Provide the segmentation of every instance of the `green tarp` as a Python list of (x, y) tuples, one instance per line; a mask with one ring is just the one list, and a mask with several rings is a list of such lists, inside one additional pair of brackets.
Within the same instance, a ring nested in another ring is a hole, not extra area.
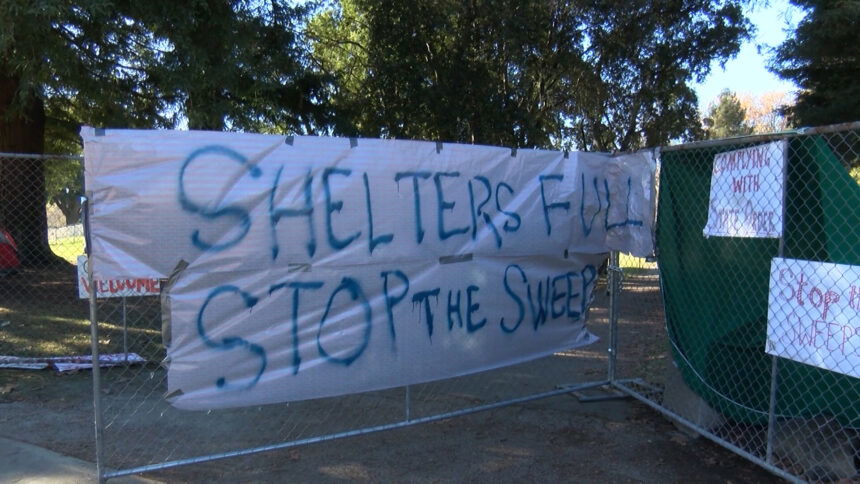
[[(708, 210), (711, 169), (715, 154), (752, 146), (738, 145), (668, 151), (662, 154), (657, 239), (668, 330), (673, 343), (673, 356), (687, 384), (713, 407), (734, 420), (761, 424), (767, 421), (770, 391), (772, 357), (765, 353), (770, 260), (779, 255), (779, 240), (703, 236)], [(860, 187), (847, 173), (834, 149), (852, 152), (819, 136), (799, 136), (789, 139), (783, 257), (789, 258), (860, 265)], [(778, 364), (777, 414), (783, 417), (834, 416), (845, 425), (860, 426), (860, 380), (780, 358)]]

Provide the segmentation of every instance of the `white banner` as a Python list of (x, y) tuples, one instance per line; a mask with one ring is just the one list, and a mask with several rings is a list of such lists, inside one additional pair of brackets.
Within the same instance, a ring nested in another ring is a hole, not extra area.
[(183, 408), (212, 408), (312, 398), (389, 387), (454, 376), (526, 360), (595, 340), (583, 327), (595, 270), (605, 253), (613, 249), (644, 256), (652, 253), (653, 160), (649, 152), (617, 156), (408, 141), (280, 136), (235, 133), (102, 130), (84, 129), (86, 182), (92, 202), (91, 235), (95, 276), (104, 279), (174, 277), (164, 295), (170, 335), (168, 380), (172, 402)]
[(715, 156), (712, 170), (708, 219), (704, 231), (705, 236), (719, 236), (757, 238), (781, 238), (783, 226), (783, 212), (784, 166), (787, 141), (782, 140), (743, 149), (719, 154)]
[(860, 377), (860, 273), (860, 266), (847, 265), (799, 260), (774, 258), (771, 265), (767, 336), (767, 353), (855, 377)]

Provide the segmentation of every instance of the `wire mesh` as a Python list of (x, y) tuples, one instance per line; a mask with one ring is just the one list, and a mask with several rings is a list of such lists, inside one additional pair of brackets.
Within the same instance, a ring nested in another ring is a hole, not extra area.
[[(730, 140), (676, 147), (662, 153), (657, 235), (662, 293), (665, 304), (667, 344), (658, 345), (635, 357), (622, 340), (618, 352), (630, 358), (622, 376), (640, 377), (643, 381), (626, 385), (628, 391), (685, 420), (700, 432), (783, 476), (810, 481), (828, 481), (856, 478), (860, 459), (857, 354), (858, 299), (860, 252), (860, 189), (857, 178), (860, 161), (860, 134), (854, 126), (786, 135)], [(712, 187), (722, 171), (730, 196), (784, 202), (768, 205), (785, 207), (774, 214), (750, 205), (732, 212), (716, 205)], [(785, 165), (777, 178), (767, 179), (760, 168), (785, 157)], [(661, 362), (652, 369), (641, 366), (643, 361)], [(628, 290), (640, 276), (624, 281)], [(783, 229), (778, 235), (768, 229), (778, 228), (781, 217)], [(715, 227), (727, 230), (723, 235), (714, 235)]]
[[(159, 308), (155, 297), (126, 298), (125, 308), (116, 298), (98, 300), (99, 331), (117, 329), (124, 316), (128, 323), (128, 347), (130, 352), (141, 355), (147, 363), (102, 369), (100, 398), (104, 425), (102, 458), (105, 468), (121, 470), (106, 475), (111, 476), (196, 462), (251, 450), (324, 440), (340, 434), (358, 434), (448, 414), (559, 391), (559, 383), (601, 380), (605, 377), (606, 343), (602, 343), (515, 366), (447, 380), (339, 397), (232, 409), (191, 412), (174, 408), (164, 398), (167, 387), (166, 370), (161, 363), (164, 357), (161, 341)], [(600, 295), (591, 330), (602, 336), (608, 335), (604, 295)], [(100, 351), (116, 352), (121, 351), (122, 339), (100, 337)], [(588, 353), (593, 357), (585, 362), (582, 353)]]
[[(75, 264), (84, 247), (84, 234), (80, 216), (82, 159), (71, 156), (0, 154), (0, 355), (19, 358), (35, 358), (89, 355), (88, 303), (78, 297), (75, 284), (76, 276)], [(34, 365), (48, 365), (49, 361), (32, 361)], [(66, 335), (61, 341), (51, 336), (59, 333)]]
[[(766, 197), (785, 200), (783, 237), (767, 238), (704, 236), (715, 155), (769, 143), (774, 137), (743, 139), (663, 150), (658, 231), (659, 271), (652, 261), (622, 256), (619, 263), (625, 274), (621, 287), (616, 384), (630, 394), (692, 425), (696, 430), (782, 476), (820, 482), (857, 476), (859, 391), (856, 374), (860, 282), (853, 268), (860, 264), (860, 197), (860, 133), (855, 127), (778, 136), (787, 140), (784, 190), (749, 180), (737, 189), (760, 190)], [(103, 476), (113, 476), (224, 457), (290, 443), (297, 445), (343, 435), (374, 431), (547, 394), (567, 382), (602, 382), (607, 376), (610, 334), (608, 289), (596, 290), (588, 328), (602, 338), (600, 343), (517, 366), (442, 381), (328, 399), (203, 412), (178, 411), (165, 401), (166, 383), (158, 281), (97, 281), (98, 353), (115, 356), (120, 365), (102, 369), (99, 384)], [(90, 352), (89, 306), (78, 290), (83, 281), (74, 266), (84, 249), (84, 234), (80, 218), (81, 160), (76, 157), (29, 156), (0, 154), (0, 353), (52, 363), (44, 357), (79, 356)], [(781, 292), (805, 303), (768, 305), (773, 258), (784, 258)], [(88, 459), (95, 453), (92, 432), (64, 443), (64, 452)], [(809, 363), (809, 347), (832, 356), (829, 370)], [(793, 321), (783, 333), (768, 333), (769, 305), (772, 320)], [(59, 418), (40, 425), (89, 425), (91, 421), (71, 422)], [(814, 271), (805, 261), (835, 264)], [(817, 318), (798, 312), (800, 306), (818, 311)], [(781, 338), (785, 338), (779, 351), (767, 346)], [(43, 177), (44, 186), (26, 180)]]

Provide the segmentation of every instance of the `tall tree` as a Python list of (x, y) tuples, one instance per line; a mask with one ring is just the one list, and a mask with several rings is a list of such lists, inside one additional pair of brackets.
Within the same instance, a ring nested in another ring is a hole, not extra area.
[[(184, 119), (194, 129), (241, 129), (271, 122), (291, 131), (306, 131), (322, 123), (318, 100), (319, 81), (304, 71), (296, 29), (306, 9), (290, 6), (286, 0), (263, 2), (236, 0), (199, 0), (192, 2), (113, 0), (47, 0), (39, 2), (4, 0), (0, 3), (0, 152), (43, 153), (46, 130), (64, 143), (76, 137), (79, 124), (130, 127), (175, 127)], [(38, 265), (55, 261), (46, 239), (44, 162), (37, 159), (0, 162), (0, 223), (17, 239), (25, 265)]]
[(331, 88), (338, 121), (335, 132), (373, 136), (408, 137), (532, 147), (559, 147), (598, 150), (625, 150), (698, 134), (699, 127), (695, 95), (688, 83), (704, 78), (712, 61), (732, 56), (750, 29), (742, 14), (742, 1), (677, 0), (668, 2), (652, 0), (586, 2), (582, 1), (518, 0), (416, 0), (410, 3), (381, 0), (342, 0), (336, 7), (317, 15), (308, 28), (318, 67), (336, 80)]
[[(0, 1), (0, 152), (42, 154), (45, 144), (45, 128), (51, 123), (46, 113), (46, 102), (51, 98), (73, 100), (84, 109), (100, 115), (92, 120), (107, 124), (121, 121), (124, 125), (150, 124), (141, 120), (151, 116), (157, 108), (144, 97), (138, 97), (135, 72), (121, 68), (121, 59), (127, 55), (128, 42), (137, 26), (123, 21), (108, 2), (92, 0), (74, 3), (58, 0), (35, 3), (24, 0)], [(0, 166), (0, 223), (7, 228), (19, 244), (22, 262), (27, 265), (38, 265), (57, 261), (48, 247), (46, 229), (44, 165), (41, 159), (12, 160), (4, 159)]]
[(746, 115), (746, 111), (733, 91), (726, 89), (721, 92), (716, 101), (710, 107), (707, 118), (705, 118), (706, 134), (708, 138), (713, 139), (747, 135), (752, 133), (753, 129), (747, 121)]
[(317, 101), (321, 97), (322, 81), (305, 68), (304, 52), (298, 30), (309, 8), (289, 6), (285, 0), (262, 2), (246, 0), (204, 0), (186, 3), (184, 8), (176, 8), (174, 1), (153, 0), (145, 2), (130, 2), (129, 16), (139, 19), (150, 32), (144, 48), (136, 51), (136, 61), (143, 67), (148, 81), (174, 109), (175, 116), (186, 118), (190, 129), (218, 130), (255, 128), (265, 124), (276, 125), (291, 132), (311, 132), (324, 122), (325, 112)]
[(860, 85), (857, 81), (860, 70), (860, 0), (792, 0), (792, 3), (805, 11), (805, 15), (789, 38), (775, 50), (770, 69), (784, 79), (795, 82), (801, 89), (795, 104), (786, 110), (791, 121), (798, 126), (815, 126), (860, 120)]
[(575, 85), (570, 109), (574, 139), (578, 146), (604, 151), (633, 149), (664, 144), (674, 139), (694, 139), (701, 136), (696, 96), (689, 84), (695, 81), (702, 81), (709, 72), (712, 61), (724, 61), (738, 52), (741, 43), (749, 34), (750, 25), (743, 16), (743, 1), (723, 1), (677, 0), (669, 1), (638, 0), (630, 2), (589, 2), (584, 23), (589, 44), (586, 54), (589, 69), (583, 81)]

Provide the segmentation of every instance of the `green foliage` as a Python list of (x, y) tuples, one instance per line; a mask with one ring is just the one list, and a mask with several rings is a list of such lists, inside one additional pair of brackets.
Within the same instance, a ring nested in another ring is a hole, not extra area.
[(375, 129), (370, 126), (369, 113), (373, 111), (362, 107), (375, 100), (365, 83), (369, 75), (368, 53), (366, 48), (369, 44), (369, 28), (366, 17), (358, 8), (355, 0), (342, 0), (337, 8), (329, 8), (314, 16), (308, 23), (306, 33), (311, 42), (313, 66), (330, 81), (327, 94), (337, 115), (332, 117), (330, 128), (336, 133), (352, 136), (371, 132)]
[(102, 125), (146, 126), (154, 124), (163, 106), (158, 99), (145, 90), (142, 82), (143, 74), (125, 61), (133, 55), (134, 40), (141, 36), (140, 26), (120, 13), (119, 6), (110, 1), (84, 0), (75, 3), (59, 0), (32, 2), (24, 0), (0, 1), (0, 76), (12, 79), (16, 100), (9, 111), (0, 114), (7, 117), (25, 110), (32, 94), (47, 105), (50, 123), (61, 126), (69, 122), (68, 116), (61, 115), (52, 120), (54, 113), (73, 112), (91, 123)]
[[(196, 0), (185, 2), (158, 0), (137, 1), (131, 0), (0, 0), (0, 151), (42, 153), (46, 149), (77, 152), (79, 125), (133, 128), (178, 127), (185, 119), (191, 129), (252, 129), (271, 125), (272, 130), (308, 132), (325, 123), (320, 80), (306, 69), (300, 38), (296, 33), (307, 8), (291, 6), (290, 0)], [(65, 181), (62, 171), (38, 162), (0, 165), (0, 221), (22, 245), (23, 264), (37, 266), (55, 261), (47, 242), (44, 203), (45, 196), (59, 204), (68, 217), (77, 213), (75, 193), (45, 187), (45, 176)]]
[(747, 123), (746, 114), (746, 110), (742, 105), (740, 101), (732, 91), (726, 89), (721, 92), (716, 102), (710, 107), (708, 116), (705, 120), (707, 138), (715, 139), (747, 135), (752, 134), (754, 128)]
[(0, 72), (14, 79), (21, 112), (34, 94), (48, 111), (47, 130), (55, 148), (74, 149), (79, 124), (132, 127), (176, 127), (185, 119), (190, 128), (332, 133), (354, 135), (423, 138), (529, 147), (557, 147), (599, 150), (626, 150), (700, 135), (695, 95), (688, 84), (704, 78), (713, 60), (724, 60), (735, 53), (750, 29), (740, 10), (745, 0), (612, 1), (482, 0), (463, 2), (452, 0), (344, 0), (319, 11), (306, 25), (313, 56), (308, 59), (300, 32), (310, 8), (281, 0), (268, 2), (209, 0), (187, 2), (108, 0), (47, 0), (37, 3), (20, 0), (0, 2)]
[(285, 130), (307, 132), (325, 121), (319, 105), (321, 82), (306, 69), (297, 29), (306, 12), (306, 7), (294, 7), (281, 0), (268, 2), (201, 0), (191, 2), (100, 0), (48, 0), (37, 2), (6, 0), (0, 3), (0, 76), (12, 79), (17, 101), (9, 110), (0, 109), (0, 117), (22, 113), (34, 97), (44, 104), (47, 115), (46, 131), (53, 141), (50, 149), (75, 149), (78, 127), (83, 123), (99, 126), (144, 127), (177, 127), (184, 119), (192, 129), (242, 129), (264, 124), (281, 126)]
[(172, 108), (173, 118), (186, 117), (189, 128), (214, 130), (255, 128), (261, 125), (277, 125), (290, 132), (309, 132), (324, 121), (324, 113), (316, 101), (321, 95), (321, 81), (305, 68), (304, 55), (297, 31), (307, 7), (291, 7), (288, 2), (212, 1), (181, 2), (154, 0), (130, 3), (129, 16), (140, 20), (147, 30), (147, 36), (139, 41), (146, 47), (135, 52), (135, 62), (146, 70), (146, 82), (160, 91), (163, 100)]
[(784, 79), (795, 82), (801, 89), (795, 105), (786, 109), (790, 120), (797, 126), (815, 126), (860, 120), (860, 85), (857, 81), (860, 70), (860, 0), (791, 0), (793, 4), (805, 10), (805, 17), (801, 20), (792, 36), (776, 49), (772, 60), (771, 69)]
[(312, 19), (308, 28), (316, 68), (333, 79), (330, 89), (335, 119), (332, 129), (338, 134), (432, 139), (529, 147), (579, 148), (593, 150), (626, 150), (699, 135), (697, 100), (689, 84), (706, 76), (712, 60), (723, 60), (737, 52), (750, 27), (741, 14), (741, 1), (676, 1), (590, 2), (531, 0), (502, 0), (496, 1), (416, 0), (404, 3), (381, 0), (342, 0)]

